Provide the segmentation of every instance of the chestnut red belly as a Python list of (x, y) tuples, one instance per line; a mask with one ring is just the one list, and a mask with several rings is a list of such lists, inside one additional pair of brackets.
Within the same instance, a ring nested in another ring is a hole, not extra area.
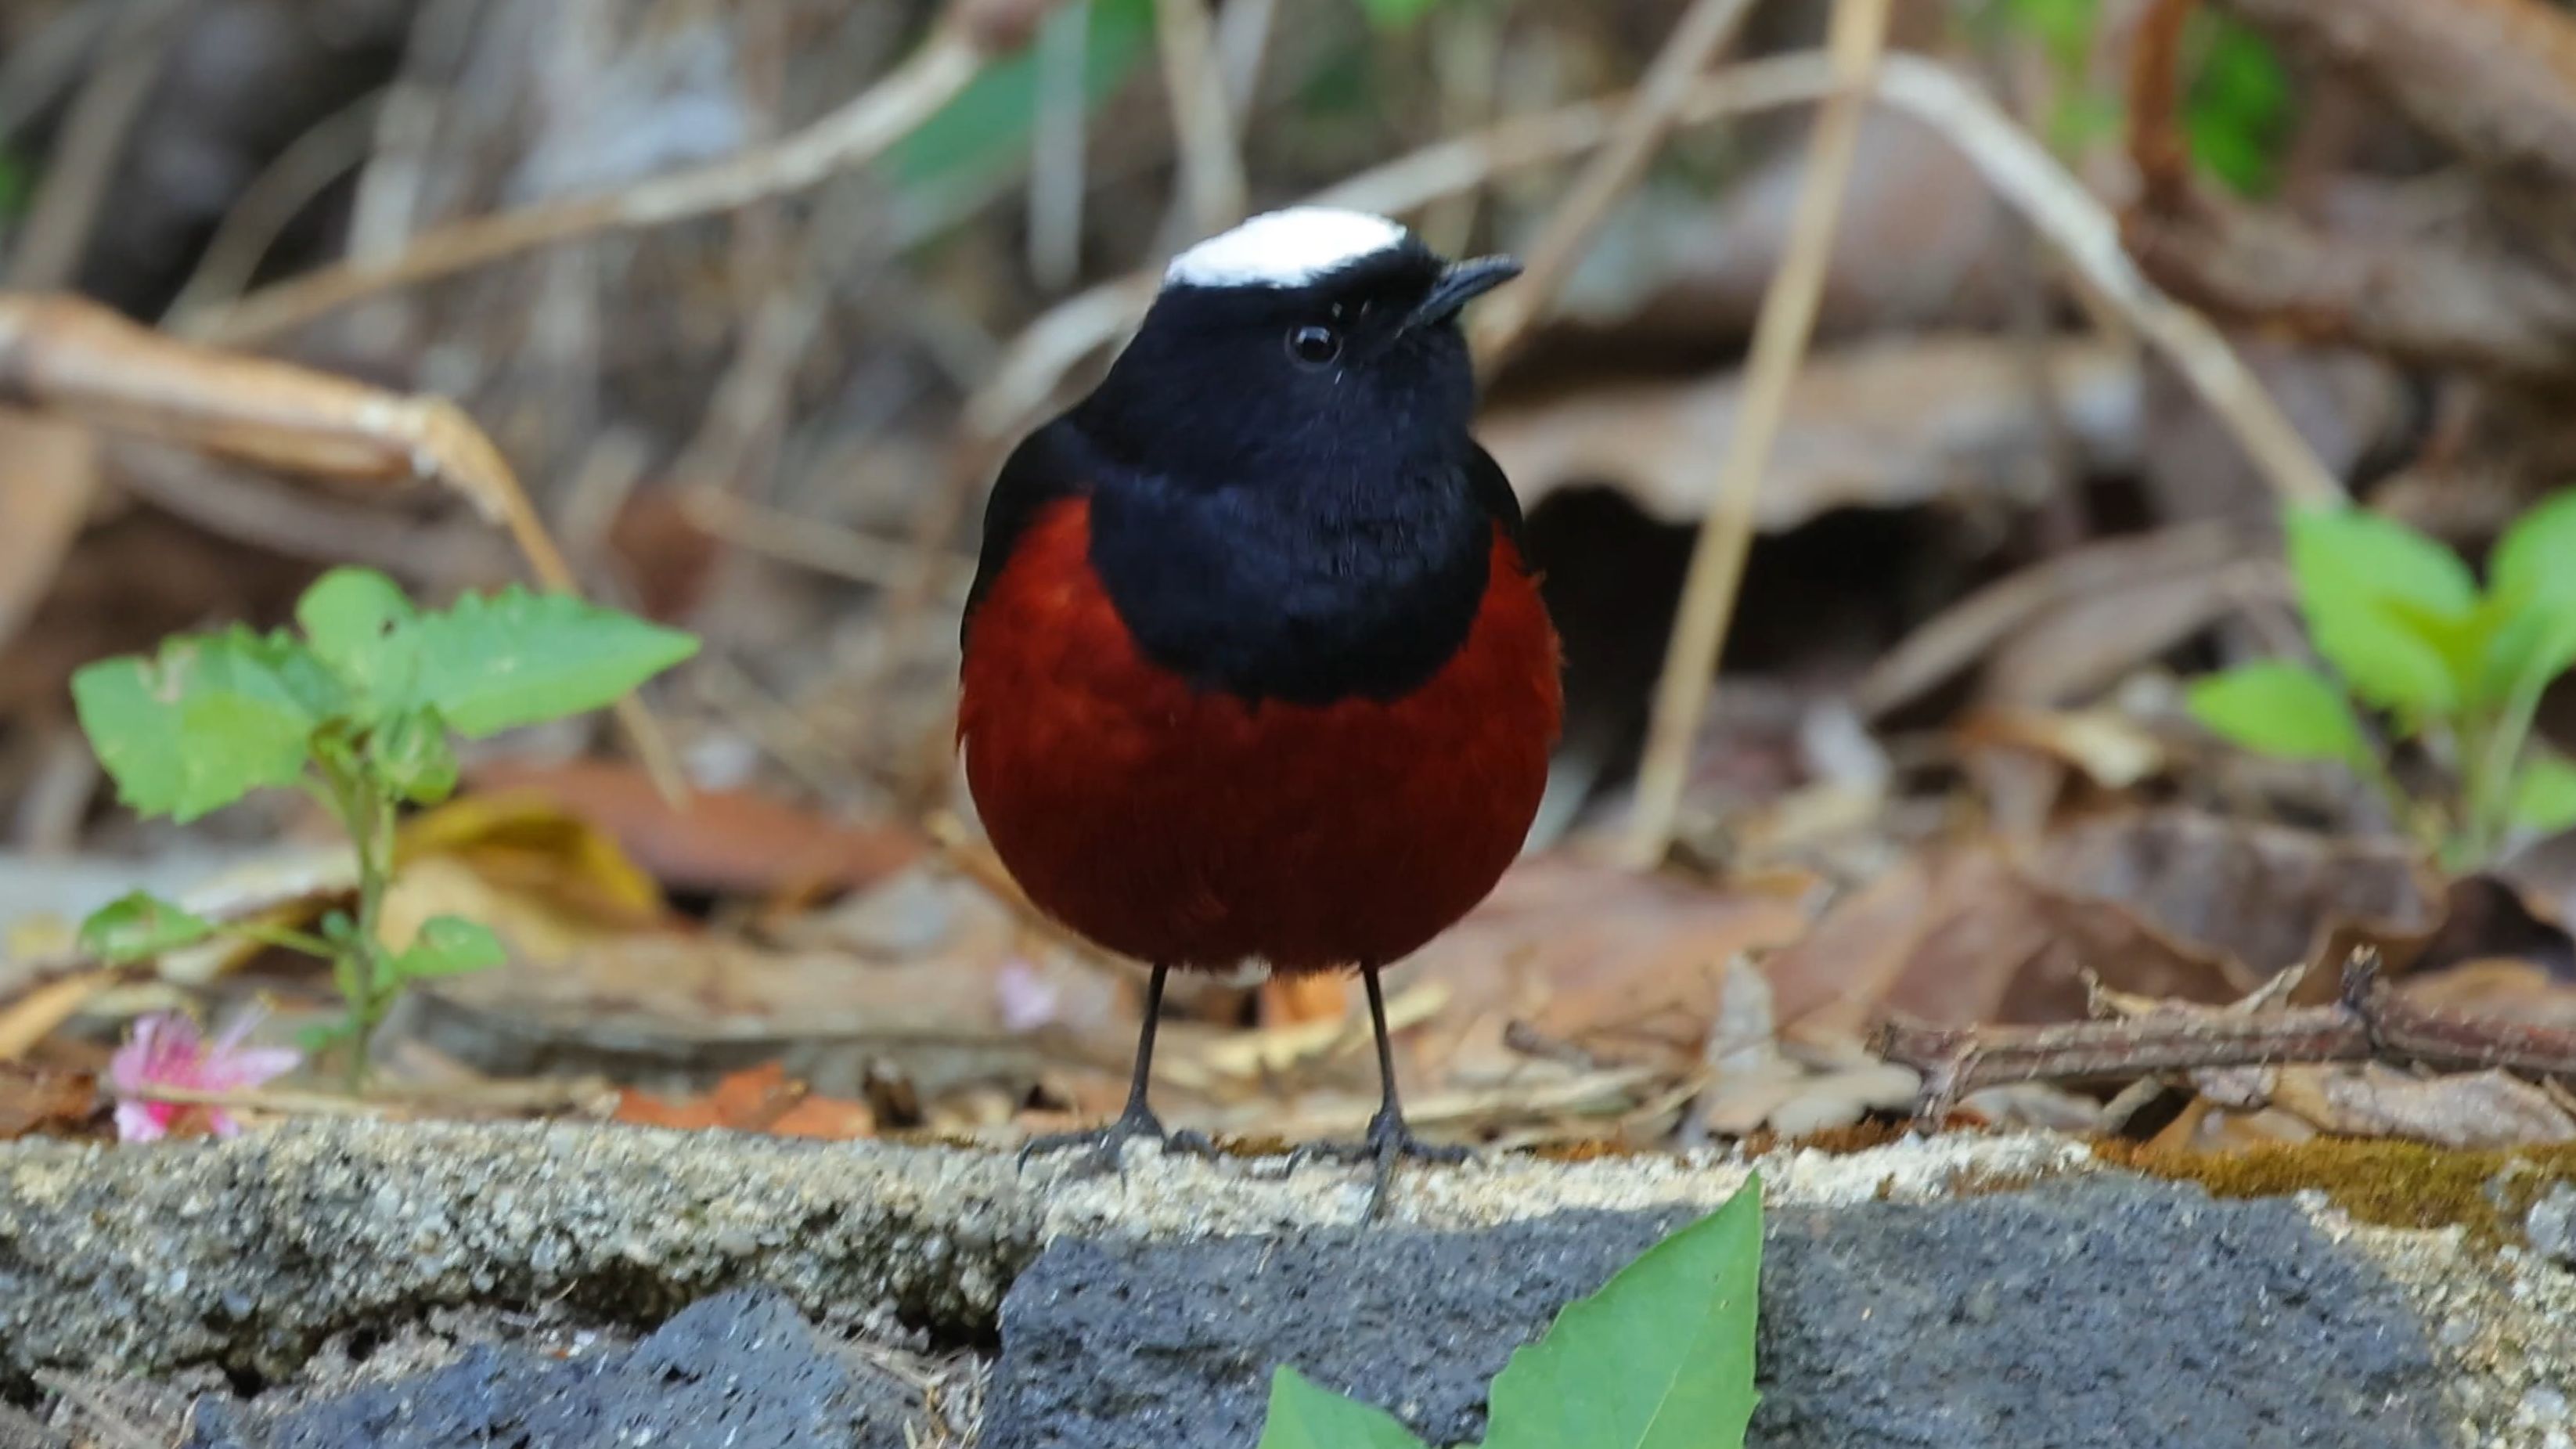
[(964, 660), (959, 728), (970, 789), (997, 852), (1034, 903), (1098, 945), (1149, 962), (1216, 969), (1256, 960), (1284, 972), (1393, 961), (1419, 947), (1483, 899), (1517, 852), (1538, 806), (1561, 709), (1556, 638), (1514, 547), (1497, 529), (1485, 597), (1465, 644), (1427, 683), (1396, 701), (1352, 699), (1321, 706), (1258, 702), (1199, 688), (1143, 659), (1090, 566), (1087, 502), (1060, 502), (1027, 528), (976, 613)]

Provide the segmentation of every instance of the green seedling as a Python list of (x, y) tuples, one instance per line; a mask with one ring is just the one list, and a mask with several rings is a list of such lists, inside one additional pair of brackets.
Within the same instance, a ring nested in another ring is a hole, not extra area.
[[(2286, 519), (2289, 559), (2309, 637), (2331, 674), (2284, 662), (2255, 663), (2195, 681), (2188, 702), (2201, 723), (2244, 747), (2275, 757), (2340, 762), (2380, 791), (2410, 835), (2452, 869), (2470, 868), (2491, 859), (2515, 830), (2552, 831), (2576, 825), (2576, 767), (2532, 739), (2541, 692), (2576, 659), (2576, 495), (2570, 491), (2523, 515), (2497, 543), (2484, 590), (2454, 552), (2392, 520), (2349, 506), (2296, 509)], [(2402, 790), (2370, 721), (2382, 724), (2389, 739), (2418, 746), (2444, 772), (2448, 787), (2419, 799)]]
[[(1761, 1236), (1760, 1187), (1757, 1177), (1717, 1212), (1669, 1237), (1617, 1274), (1599, 1291), (1566, 1307), (1542, 1339), (1517, 1351), (1489, 1388), (1489, 1431), (1481, 1449), (1741, 1449), (1755, 1404), (1754, 1357)], [(1383, 1411), (1317, 1386), (1290, 1366), (1277, 1369), (1259, 1449), (1425, 1449), (1421, 1440)]]
[(86, 665), (72, 680), (80, 725), (127, 806), (185, 823), (265, 787), (305, 787), (320, 801), (353, 842), (358, 878), (356, 910), (329, 912), (314, 933), (251, 922), (214, 922), (139, 890), (95, 912), (80, 928), (83, 949), (112, 962), (138, 961), (227, 933), (328, 960), (346, 1015), (306, 1045), (344, 1050), (352, 1082), (363, 1076), (367, 1041), (409, 982), (485, 969), (504, 960), (503, 946), (485, 926), (450, 915), (433, 918), (399, 951), (381, 940), (381, 911), (394, 874), (394, 825), (401, 806), (435, 804), (453, 793), (460, 774), (451, 736), (474, 738), (600, 708), (695, 652), (695, 638), (569, 597), (512, 588), (490, 597), (468, 595), (447, 611), (421, 611), (382, 573), (343, 567), (318, 580), (297, 604), (298, 633), (245, 628), (165, 639), (154, 657), (122, 656)]
[[(2280, 156), (2296, 114), (2297, 96), (2289, 74), (2267, 42), (2255, 31), (2226, 15), (2193, 16), (2182, 57), (2186, 78), (2179, 108), (2183, 137), (2194, 162), (2240, 194), (2263, 195), (2276, 185)], [(2118, 136), (2125, 123), (2121, 97), (2094, 69), (2102, 0), (1988, 0), (1978, 19), (2029, 41), (2044, 58), (2052, 79), (2053, 107), (2041, 123), (2051, 147), (2067, 156)]]

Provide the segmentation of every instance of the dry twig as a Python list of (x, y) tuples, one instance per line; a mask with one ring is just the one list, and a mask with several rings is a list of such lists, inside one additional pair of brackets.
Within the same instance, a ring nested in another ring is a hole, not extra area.
[(1751, 9), (1751, 0), (1695, 0), (1671, 32), (1604, 144), (1596, 151), (1529, 249), (1523, 276), (1486, 306), (1472, 336), (1480, 366), (1492, 370), (1506, 362), (1553, 302), (1619, 199), (1635, 184), (1675, 124), (1695, 82), (1738, 31)]
[(2253, 1012), (2183, 1004), (2113, 1020), (2036, 1027), (1888, 1025), (1873, 1046), (1884, 1059), (1921, 1070), (1925, 1084), (1917, 1116), (1940, 1121), (1964, 1094), (1987, 1087), (2034, 1081), (2121, 1079), (2217, 1068), (2380, 1060), (2450, 1071), (2504, 1070), (2545, 1077), (2576, 1076), (2576, 1029), (2429, 1009), (2386, 987), (2374, 958), (2361, 953), (2346, 968), (2341, 998), (2331, 1005)]
[(1757, 322), (1737, 424), (1712, 487), (1656, 694), (1650, 730), (1639, 774), (1627, 855), (1640, 869), (1658, 863), (1669, 849), (1695, 739), (1750, 547), (1758, 490), (1822, 296), (1841, 199), (1854, 157), (1869, 81), (1884, 44), (1890, 0), (1836, 0), (1829, 49), (1838, 88), (1826, 101), (1814, 127), (1806, 173), (1781, 264), (1767, 291)]

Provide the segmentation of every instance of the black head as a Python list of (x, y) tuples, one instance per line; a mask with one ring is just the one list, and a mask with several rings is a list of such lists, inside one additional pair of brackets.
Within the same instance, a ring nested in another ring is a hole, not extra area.
[(1302, 207), (1255, 218), (1180, 255), (1138, 334), (1091, 397), (1023, 442), (995, 485), (975, 597), (1011, 554), (1014, 537), (1051, 500), (1076, 493), (1089, 497), (1089, 561), (1143, 653), (1166, 669), (1248, 699), (1320, 704), (1353, 697), (1396, 699), (1427, 680), (1465, 640), (1485, 590), (1496, 529), (1512, 535), (1519, 518), (1507, 485), (1469, 434), (1474, 379), (1456, 315), (1463, 304), (1518, 272), (1508, 259), (1446, 263), (1396, 223), (1360, 213)]
[(1322, 208), (1295, 208), (1258, 216), (1179, 255), (1137, 336), (1076, 415), (1088, 436), (1115, 455), (1183, 486), (1242, 488), (1276, 477), (1279, 486), (1307, 489), (1335, 475), (1380, 473), (1405, 458), (1463, 445), (1474, 404), (1473, 375), (1456, 314), (1467, 301), (1517, 274), (1517, 264), (1499, 257), (1449, 264), (1401, 226), (1374, 215)]

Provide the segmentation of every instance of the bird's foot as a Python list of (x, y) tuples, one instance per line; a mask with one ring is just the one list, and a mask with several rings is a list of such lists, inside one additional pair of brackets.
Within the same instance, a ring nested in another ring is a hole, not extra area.
[(1425, 1143), (1414, 1135), (1399, 1112), (1384, 1107), (1371, 1120), (1364, 1140), (1354, 1143), (1320, 1143), (1301, 1146), (1290, 1155), (1289, 1170), (1311, 1160), (1374, 1164), (1372, 1189), (1366, 1214), (1370, 1219), (1380, 1218), (1396, 1167), (1403, 1160), (1452, 1165), (1473, 1161), (1475, 1154), (1469, 1147)]
[(1154, 1141), (1165, 1154), (1183, 1154), (1211, 1158), (1219, 1154), (1213, 1142), (1202, 1134), (1192, 1130), (1171, 1131), (1141, 1102), (1131, 1103), (1121, 1116), (1102, 1128), (1041, 1136), (1023, 1145), (1017, 1160), (1023, 1170), (1032, 1157), (1073, 1148), (1084, 1149), (1086, 1173), (1103, 1174), (1122, 1170), (1125, 1144), (1139, 1138)]

